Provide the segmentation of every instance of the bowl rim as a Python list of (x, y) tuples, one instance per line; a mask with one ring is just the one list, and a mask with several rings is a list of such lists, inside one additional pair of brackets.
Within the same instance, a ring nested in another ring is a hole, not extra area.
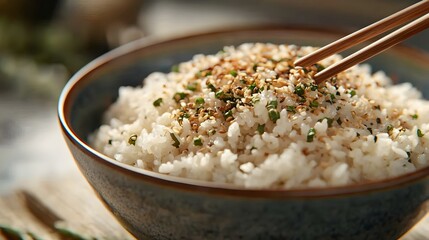
[[(260, 198), (311, 198), (338, 197), (399, 188), (421, 180), (429, 178), (429, 165), (413, 172), (391, 178), (348, 185), (318, 188), (274, 189), (249, 189), (229, 184), (218, 183), (172, 176), (134, 167), (117, 161), (95, 150), (75, 133), (69, 122), (69, 118), (66, 109), (70, 109), (70, 95), (76, 89), (78, 85), (85, 81), (86, 77), (113, 60), (123, 57), (128, 57), (134, 53), (148, 50), (181, 41), (190, 41), (203, 37), (214, 37), (227, 34), (249, 34), (253, 32), (289, 32), (297, 31), (304, 33), (330, 35), (338, 37), (340, 32), (329, 29), (309, 27), (280, 25), (237, 27), (165, 38), (155, 36), (141, 39), (131, 42), (110, 51), (91, 61), (73, 75), (64, 87), (60, 95), (58, 103), (58, 120), (65, 138), (92, 159), (114, 170), (131, 177), (172, 188), (179, 188), (183, 190), (234, 196), (242, 196)], [(429, 54), (413, 48), (400, 45), (393, 48), (393, 51), (413, 56), (413, 58), (422, 60), (429, 66)]]

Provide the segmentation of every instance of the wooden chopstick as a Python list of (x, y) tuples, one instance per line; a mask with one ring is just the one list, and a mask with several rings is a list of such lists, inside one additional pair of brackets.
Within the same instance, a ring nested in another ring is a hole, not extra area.
[(429, 0), (424, 0), (413, 5), (387, 17), (362, 29), (357, 31), (323, 47), (318, 50), (299, 59), (295, 62), (295, 66), (300, 66), (305, 67), (313, 64), (335, 53), (337, 53), (363, 42), (372, 38), (380, 34), (419, 17), (429, 12)]
[(314, 75), (313, 79), (318, 83), (319, 83), (335, 75), (340, 72), (349, 68), (354, 65), (366, 60), (371, 57), (383, 51), (384, 51), (402, 41), (424, 30), (429, 27), (429, 13), (418, 19), (389, 34), (375, 42), (360, 50), (350, 55), (339, 62), (330, 66)]
[(406, 39), (424, 30), (429, 27), (429, 14), (426, 15), (389, 34), (377, 41), (343, 59), (343, 60), (326, 68), (320, 72), (316, 73), (313, 77), (316, 83), (320, 83), (329, 78), (342, 71), (343, 71), (352, 66), (362, 62), (373, 56), (378, 54)]

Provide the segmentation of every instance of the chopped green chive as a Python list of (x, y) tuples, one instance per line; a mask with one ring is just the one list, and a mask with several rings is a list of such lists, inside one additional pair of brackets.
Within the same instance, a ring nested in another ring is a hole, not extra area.
[(277, 100), (273, 100), (269, 102), (267, 106), (267, 109), (276, 109), (278, 105), (278, 101)]
[(294, 93), (298, 95), (299, 96), (303, 96), (305, 92), (304, 88), (300, 85), (296, 87)]
[(179, 66), (177, 65), (173, 65), (171, 68), (171, 72), (179, 72)]
[(256, 64), (254, 64), (252, 68), (255, 73), (257, 70), (258, 65)]
[(277, 110), (273, 109), (270, 109), (268, 112), (268, 113), (270, 120), (271, 120), (275, 123), (279, 118), (280, 120), (280, 114)]
[(193, 140), (194, 146), (202, 146), (203, 144), (202, 139), (200, 138), (194, 138)]
[(330, 94), (330, 98), (331, 102), (334, 102), (335, 98), (336, 98), (334, 94)]
[(223, 96), (224, 92), (221, 90), (215, 93), (215, 97), (219, 99), (220, 98)]
[(315, 100), (311, 102), (310, 103), (310, 107), (313, 108), (317, 108), (319, 105), (319, 103)]
[(177, 138), (174, 133), (170, 133), (170, 135), (171, 137), (174, 142), (172, 145), (173, 146), (177, 148), (179, 148), (180, 144), (179, 140)]
[(288, 112), (296, 113), (296, 109), (295, 106), (287, 106), (286, 109)]
[(355, 90), (351, 90), (349, 93), (351, 97), (355, 96), (356, 95), (356, 91)]
[(198, 90), (197, 89), (197, 84), (195, 83), (191, 83), (193, 84), (188, 84), (186, 88), (189, 90), (194, 91)]
[(316, 91), (318, 89), (318, 85), (314, 84), (312, 84), (311, 83), (310, 88), (312, 91)]
[(230, 73), (233, 77), (236, 77), (237, 76), (237, 72), (235, 70), (231, 70)]
[(316, 130), (314, 128), (310, 128), (307, 134), (307, 142), (313, 142), (314, 138), (314, 137), (316, 134)]
[(232, 110), (228, 110), (227, 113), (226, 111), (224, 115), (225, 119), (232, 116), (233, 114), (232, 115)]
[(423, 137), (424, 135), (420, 129), (417, 129), (417, 136), (419, 137)]
[(264, 86), (260, 87), (262, 88), (259, 88), (258, 92), (260, 93), (264, 91)]
[(215, 93), (215, 97), (222, 100), (226, 102), (228, 100), (233, 101), (234, 99), (234, 97), (230, 94), (226, 93), (221, 90), (219, 90), (219, 91)]
[(257, 84), (253, 83), (247, 87), (253, 92), (254, 88), (255, 90), (256, 85)]
[(390, 123), (389, 126), (388, 124), (386, 128), (387, 132), (389, 132), (393, 130), (393, 127)]
[(189, 113), (185, 112), (184, 114), (183, 112), (182, 118), (189, 118), (190, 117)]
[(179, 101), (184, 99), (185, 97), (186, 99), (187, 94), (182, 92), (176, 92), (173, 97), (173, 98), (176, 102), (180, 102)]
[(315, 68), (316, 66), (317, 72), (319, 72), (325, 69), (325, 67), (323, 65), (319, 64), (314, 64)]
[(210, 83), (206, 86), (213, 92), (216, 92), (216, 87), (214, 87), (214, 85)]
[(161, 98), (156, 99), (153, 103), (153, 106), (158, 107), (160, 106), (163, 101), (163, 99)]
[(418, 115), (417, 114), (413, 114), (412, 117), (412, 119), (415, 119), (413, 120), (418, 119)]
[(137, 135), (136, 134), (132, 134), (134, 135), (131, 135), (128, 141), (129, 144), (131, 145), (135, 145), (137, 139)]
[(195, 102), (197, 105), (201, 105), (205, 103), (205, 102), (204, 98), (200, 97), (199, 97), (197, 98), (196, 98)]
[(265, 131), (265, 124), (258, 124), (257, 129), (257, 130), (259, 134), (263, 134)]

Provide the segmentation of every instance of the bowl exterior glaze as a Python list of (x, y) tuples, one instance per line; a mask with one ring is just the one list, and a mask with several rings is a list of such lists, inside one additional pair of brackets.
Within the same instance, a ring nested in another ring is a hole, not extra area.
[[(96, 60), (78, 73), (66, 87), (61, 97), (59, 109), (60, 121), (65, 138), (79, 168), (105, 205), (130, 232), (139, 239), (396, 239), (409, 229), (422, 215), (425, 202), (429, 197), (428, 167), (409, 175), (375, 184), (314, 190), (277, 191), (251, 190), (220, 188), (209, 185), (189, 183), (145, 171), (136, 170), (107, 158), (89, 148), (86, 142), (88, 135), (100, 125), (101, 115), (117, 96), (118, 87), (124, 85), (138, 85), (145, 76), (154, 71), (168, 71), (170, 66), (189, 59), (196, 53), (212, 53), (220, 50), (223, 45), (236, 45), (243, 42), (267, 42), (295, 44), (322, 45), (337, 37), (323, 32), (292, 29), (272, 29), (256, 28), (230, 32), (220, 32), (158, 43), (137, 42), (114, 51)], [(374, 68), (383, 68), (390, 74), (398, 76), (402, 79), (405, 75), (414, 85), (429, 88), (427, 63), (421, 64), (421, 59), (412, 58), (405, 54), (393, 51), (372, 60)], [(401, 68), (397, 68), (398, 64), (407, 64), (408, 69), (414, 69), (412, 76)]]

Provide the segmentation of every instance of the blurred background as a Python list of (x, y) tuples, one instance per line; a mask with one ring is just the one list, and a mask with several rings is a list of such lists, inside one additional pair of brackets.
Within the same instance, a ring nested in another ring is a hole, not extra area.
[[(416, 2), (409, 0), (381, 0), (375, 1), (327, 0), (321, 1), (299, 0), (237, 0), (233, 1), (221, 0), (121, 0), (41, 0), (37, 1), (21, 0), (0, 0), (0, 194), (11, 192), (19, 186), (40, 179), (54, 178), (76, 170), (73, 162), (60, 133), (56, 117), (56, 103), (61, 90), (69, 78), (79, 69), (91, 60), (109, 50), (134, 40), (150, 36), (166, 38), (175, 36), (241, 26), (274, 24), (334, 29), (346, 32), (356, 30)], [(425, 31), (404, 43), (410, 46), (429, 51), (429, 32)]]

